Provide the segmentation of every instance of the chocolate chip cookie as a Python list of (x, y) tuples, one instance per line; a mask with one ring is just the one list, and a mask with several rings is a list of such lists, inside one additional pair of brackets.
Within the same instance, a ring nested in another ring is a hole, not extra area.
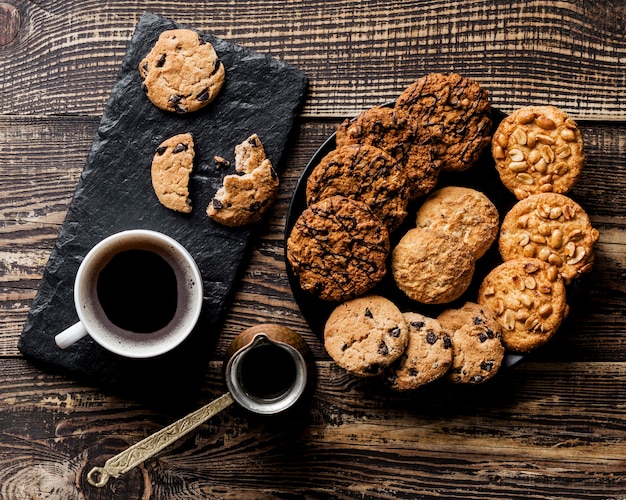
[(194, 112), (204, 107), (215, 99), (222, 87), (225, 79), (225, 68), (211, 44), (207, 42), (196, 32), (186, 29), (176, 29), (163, 32), (147, 56), (140, 62), (139, 71), (143, 81), (143, 88), (150, 101), (160, 109), (177, 113)]
[(324, 345), (328, 353), (338, 365), (350, 373), (360, 376), (373, 376), (382, 373), (384, 369), (401, 356), (407, 346), (409, 334), (407, 325), (400, 311), (394, 303), (383, 297), (374, 295), (354, 299), (343, 303), (336, 307), (326, 322), (324, 330)]
[(342, 146), (325, 155), (309, 176), (306, 187), (306, 202), (310, 205), (331, 196), (339, 195), (360, 201), (368, 205), (374, 213), (391, 232), (398, 227), (407, 215), (406, 174), (404, 170), (391, 155), (376, 147), (364, 144)]
[(544, 193), (530, 196), (518, 202), (506, 215), (502, 224), (498, 245), (503, 261), (521, 257), (536, 257), (556, 267), (566, 284), (582, 274), (591, 271), (594, 259), (594, 247), (599, 237), (598, 231), (592, 226), (588, 216), (582, 207), (565, 195), (553, 193)]
[(172, 136), (161, 143), (157, 148), (152, 161), (151, 170), (152, 185), (155, 193), (161, 204), (170, 209), (179, 212), (188, 213), (193, 210), (189, 196), (189, 181), (195, 155), (193, 138), (191, 133), (186, 133)]
[(402, 313), (408, 327), (409, 335), (408, 344), (404, 352), (398, 360), (390, 366), (387, 376), (388, 383), (393, 390), (402, 391), (412, 390), (442, 377), (448, 370), (452, 361), (452, 346), (449, 330), (443, 327), (439, 321), (413, 312)]
[(484, 279), (478, 293), (478, 303), (494, 312), (497, 320), (502, 327), (502, 342), (509, 351), (520, 353), (526, 353), (546, 343), (558, 329), (567, 312), (565, 285), (555, 267), (537, 258), (520, 258), (507, 261), (493, 269)]
[(386, 228), (365, 203), (341, 196), (332, 196), (309, 206), (297, 219), (287, 240), (287, 257), (294, 274), (298, 278), (301, 288), (324, 300), (341, 301), (356, 297), (368, 291), (381, 281), (386, 273), (386, 259), (390, 250), (389, 234)]
[(345, 120), (336, 130), (336, 141), (337, 147), (353, 144), (366, 144), (374, 146), (387, 152), (405, 169), (407, 176), (407, 196), (413, 200), (430, 192), (436, 185), (440, 169), (440, 163), (436, 158), (430, 135), (426, 128), (419, 126), (415, 119), (407, 112), (402, 109), (378, 106), (365, 110), (354, 120)]
[(488, 92), (480, 87), (477, 82), (454, 73), (431, 73), (419, 79), (404, 90), (396, 102), (396, 107), (409, 111), (419, 124), (427, 128), (434, 140), (437, 156), (444, 170), (453, 171), (461, 171), (470, 168), (478, 159), (483, 148), (491, 142), (491, 110)]
[(492, 151), (497, 170), (504, 185), (520, 200), (532, 194), (549, 192), (566, 193), (571, 189), (577, 180), (583, 167), (585, 158), (582, 136), (575, 121), (570, 118), (565, 112), (553, 106), (528, 106), (515, 111), (501, 122), (492, 139)]

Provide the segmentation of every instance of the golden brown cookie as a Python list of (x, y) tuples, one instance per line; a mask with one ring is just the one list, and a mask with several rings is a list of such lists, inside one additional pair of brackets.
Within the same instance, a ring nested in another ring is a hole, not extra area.
[(416, 221), (417, 227), (434, 229), (444, 233), (453, 235), (462, 240), (464, 244), (472, 253), (475, 259), (480, 258), (488, 249), (497, 237), (499, 225), (499, 214), (494, 204), (482, 193), (476, 190), (464, 187), (448, 186), (434, 192), (427, 198), (418, 211)]
[(501, 328), (492, 311), (475, 303), (467, 302), (461, 309), (449, 309), (440, 314), (438, 319), (443, 326), (451, 330), (452, 356), (452, 365), (448, 374), (448, 379), (455, 383), (481, 383), (493, 377), (501, 367), (504, 356), (504, 347), (501, 340)]
[(567, 312), (565, 286), (555, 267), (541, 260), (534, 258), (520, 258), (505, 262), (494, 269), (486, 276), (479, 290), (477, 301), (480, 305), (491, 309), (502, 327), (502, 342), (508, 350), (520, 353), (526, 353), (542, 345), (552, 337), (559, 327)]
[(271, 206), (275, 199), (278, 191), (279, 179), (271, 164), (270, 160), (266, 158), (262, 144), (258, 135), (254, 134), (235, 148), (236, 169), (238, 173), (224, 176), (223, 186), (217, 192), (207, 208), (207, 215), (217, 222), (227, 226), (240, 226), (259, 221)]
[(420, 228), (415, 228), (408, 231), (401, 239), (392, 252), (392, 271), (396, 284), (408, 297), (419, 302), (430, 304), (437, 304), (446, 303), (456, 299), (467, 289), (471, 281), (475, 267), (474, 256), (465, 246), (462, 241), (454, 236), (445, 234), (435, 230)]
[(160, 144), (156, 151), (152, 161), (151, 172), (152, 185), (156, 195), (161, 204), (170, 209), (188, 214), (192, 209), (188, 187), (195, 154), (193, 138), (190, 133), (176, 135), (167, 139)]
[(566, 283), (592, 269), (594, 258), (594, 247), (599, 237), (598, 231), (592, 226), (588, 216), (581, 206), (566, 196), (554, 193), (545, 193), (530, 196), (520, 201), (507, 213), (502, 224), (499, 240), (499, 249), (504, 261), (522, 257), (536, 257), (556, 267)]
[(431, 138), (426, 128), (419, 126), (413, 117), (403, 109), (378, 106), (365, 110), (355, 120), (345, 120), (336, 130), (336, 141), (337, 147), (354, 144), (366, 144), (374, 146), (387, 152), (405, 169), (407, 176), (407, 196), (413, 200), (430, 192), (436, 185), (440, 169), (440, 163), (435, 157), (435, 151), (431, 143)]
[(380, 374), (388, 366), (402, 355), (408, 343), (408, 328), (399, 309), (390, 301), (383, 297), (374, 295), (355, 299), (342, 303), (332, 312), (325, 325), (324, 332), (324, 345), (328, 353), (338, 365), (352, 374), (360, 376), (371, 376)]
[(213, 101), (221, 89), (225, 79), (225, 69), (211, 44), (203, 40), (199, 33), (186, 29), (176, 29), (163, 32), (149, 53), (140, 63), (139, 71), (143, 81), (143, 88), (151, 102), (161, 110), (183, 113), (197, 111)]
[(482, 150), (491, 141), (491, 110), (488, 92), (480, 87), (479, 83), (454, 73), (432, 73), (419, 79), (404, 90), (396, 102), (396, 107), (408, 110), (415, 119), (430, 132), (435, 141), (436, 153), (443, 169), (450, 171), (461, 171), (470, 168), (478, 159)]
[(415, 313), (409, 312), (403, 314), (409, 333), (408, 345), (400, 358), (392, 364), (388, 372), (387, 379), (391, 388), (398, 391), (412, 390), (438, 379), (448, 371), (452, 361), (452, 346), (449, 331), (441, 325), (438, 320)]
[(575, 121), (568, 117), (566, 113), (553, 106), (528, 106), (515, 111), (501, 122), (493, 137), (492, 144), (492, 151), (497, 170), (504, 185), (520, 200), (530, 195), (547, 192), (566, 193), (571, 189), (577, 180), (583, 167), (585, 158), (582, 136)]
[(391, 232), (398, 227), (407, 214), (406, 174), (402, 167), (389, 154), (378, 148), (368, 145), (348, 145), (336, 149), (327, 154), (313, 170), (307, 180), (306, 191), (307, 204), (310, 205), (331, 196), (340, 195), (366, 203)]
[(390, 250), (388, 231), (383, 224), (364, 203), (341, 196), (332, 196), (312, 205), (305, 210), (296, 221), (287, 240), (287, 257), (294, 274), (299, 280), (301, 288), (324, 300), (341, 301), (356, 297), (368, 291), (381, 281), (386, 273), (386, 259)]

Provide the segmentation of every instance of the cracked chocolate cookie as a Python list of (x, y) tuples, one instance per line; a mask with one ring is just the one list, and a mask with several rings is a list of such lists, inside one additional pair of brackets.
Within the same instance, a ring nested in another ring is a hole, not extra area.
[(368, 205), (374, 213), (385, 225), (391, 231), (398, 227), (407, 215), (406, 174), (404, 170), (391, 155), (376, 147), (365, 145), (349, 145), (340, 147), (327, 154), (313, 170), (307, 180), (306, 191), (306, 204), (311, 205), (328, 197), (338, 195), (357, 200)]
[(546, 343), (558, 329), (567, 312), (565, 286), (555, 266), (536, 258), (520, 258), (507, 261), (493, 269), (485, 278), (480, 287), (477, 300), (479, 304), (492, 310), (502, 328), (502, 342), (509, 351), (520, 353), (526, 353)]
[(377, 218), (366, 204), (341, 196), (332, 196), (310, 206), (298, 217), (287, 240), (287, 257), (294, 274), (298, 278), (301, 288), (324, 300), (335, 301), (343, 301), (363, 294), (380, 282), (386, 273), (386, 259), (390, 250), (389, 234), (383, 223)]
[(449, 331), (436, 319), (427, 317), (417, 313), (410, 312), (402, 314), (408, 328), (409, 336), (408, 344), (404, 352), (398, 360), (392, 364), (388, 372), (387, 379), (389, 385), (393, 390), (400, 391), (412, 390), (442, 377), (448, 370), (452, 361), (452, 345)]
[(594, 247), (599, 237), (598, 231), (592, 226), (588, 216), (582, 207), (565, 195), (553, 193), (545, 193), (530, 196), (518, 202), (506, 215), (503, 221), (498, 244), (503, 261), (521, 257), (536, 257), (556, 267), (566, 284), (582, 274), (591, 271), (594, 259)]
[(573, 187), (581, 172), (585, 159), (582, 136), (575, 121), (568, 117), (566, 113), (553, 106), (528, 106), (515, 111), (501, 122), (492, 139), (492, 152), (497, 170), (504, 185), (520, 200), (532, 194), (549, 192), (566, 193)]
[(402, 314), (393, 302), (380, 296), (368, 296), (358, 298), (342, 303), (333, 310), (325, 325), (324, 332), (324, 345), (328, 353), (338, 365), (350, 373), (360, 376), (376, 376), (403, 354), (408, 342), (408, 328)]
[(461, 309), (449, 309), (440, 314), (438, 319), (443, 326), (451, 331), (452, 355), (452, 365), (446, 377), (453, 383), (481, 383), (493, 377), (500, 369), (504, 356), (504, 347), (501, 340), (501, 328), (492, 311), (475, 303), (467, 302)]
[(367, 144), (378, 148), (388, 153), (405, 169), (407, 177), (407, 196), (413, 200), (430, 192), (436, 185), (440, 169), (440, 163), (435, 157), (430, 135), (426, 128), (419, 126), (409, 113), (401, 109), (379, 106), (363, 111), (355, 120), (345, 120), (336, 130), (336, 141), (337, 147), (353, 144)]
[(436, 156), (441, 162), (442, 169), (450, 171), (461, 171), (470, 168), (478, 159), (482, 150), (491, 141), (491, 110), (488, 93), (476, 82), (455, 73), (432, 73), (421, 78), (406, 88), (399, 97), (396, 103), (397, 108), (407, 110), (417, 121), (428, 130), (433, 138)]
[(429, 304), (440, 304), (450, 302), (461, 296), (469, 286), (475, 269), (474, 257), (471, 251), (467, 249), (461, 240), (453, 236), (435, 230), (420, 228), (415, 228), (408, 231), (401, 239), (392, 252), (392, 273), (398, 288), (404, 292), (408, 297), (419, 302)]
[(154, 191), (160, 203), (171, 210), (186, 213), (192, 212), (188, 186), (195, 154), (193, 136), (189, 133), (172, 136), (161, 143), (157, 148), (152, 161), (151, 170), (151, 178)]
[(464, 187), (448, 186), (431, 193), (417, 212), (416, 223), (417, 227), (434, 229), (444, 233), (453, 235), (462, 240), (464, 245), (471, 251), (475, 259), (480, 258), (486, 252), (496, 239), (499, 227), (499, 214), (494, 204), (482, 193), (476, 190)]
[(211, 44), (207, 42), (196, 32), (186, 29), (163, 31), (147, 56), (140, 62), (139, 71), (143, 81), (143, 88), (149, 100), (160, 109), (178, 113), (194, 112), (204, 107), (215, 99), (222, 87), (225, 79), (225, 69)]
[(235, 166), (236, 174), (229, 174), (224, 177), (223, 184), (207, 207), (207, 215), (217, 222), (227, 226), (240, 226), (258, 222), (271, 206), (277, 195), (279, 184), (278, 176), (274, 170), (270, 160), (266, 158), (263, 146), (257, 134), (253, 134), (243, 142), (235, 147)]

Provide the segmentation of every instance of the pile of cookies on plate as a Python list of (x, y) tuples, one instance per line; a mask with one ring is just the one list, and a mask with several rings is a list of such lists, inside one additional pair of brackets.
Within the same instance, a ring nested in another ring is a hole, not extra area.
[[(324, 346), (335, 362), (349, 372), (361, 376), (383, 375), (392, 389), (405, 392), (443, 377), (454, 383), (481, 383), (496, 375), (506, 352), (526, 353), (549, 341), (567, 314), (566, 285), (592, 268), (598, 232), (581, 206), (565, 195), (576, 182), (584, 164), (583, 138), (575, 122), (555, 106), (527, 106), (505, 117), (493, 135), (489, 94), (476, 82), (455, 73), (425, 75), (404, 90), (393, 106), (376, 106), (337, 126), (335, 149), (328, 153), (312, 171), (305, 186), (307, 207), (297, 219), (287, 239), (287, 259), (302, 289), (323, 300), (337, 304), (324, 326)], [(470, 169), (489, 146), (502, 184), (518, 201), (501, 219), (496, 207), (484, 193), (472, 188), (452, 185), (438, 188), (439, 172), (458, 172)], [(476, 263), (496, 241), (502, 260), (481, 282), (476, 298), (457, 308), (447, 308), (435, 318), (420, 313), (420, 304), (448, 304), (464, 295), (473, 279)], [(416, 306), (403, 312), (390, 298), (369, 293), (390, 270), (396, 285)], [(414, 225), (396, 238), (389, 238), (399, 228), (413, 206)]]
[[(182, 116), (199, 111), (214, 101), (222, 89), (226, 75), (226, 71), (212, 44), (203, 39), (201, 35), (191, 29), (175, 29), (162, 32), (155, 44), (139, 64), (138, 71), (143, 81), (142, 87), (148, 99), (159, 109)], [(208, 216), (219, 223), (228, 226), (240, 226), (259, 221), (274, 201), (278, 191), (279, 180), (257, 134), (253, 133), (235, 147), (235, 173), (224, 176), (222, 187), (217, 191), (206, 210)], [(192, 208), (188, 185), (194, 165), (195, 149), (192, 133), (184, 132), (165, 139), (156, 149), (151, 166), (151, 175), (154, 192), (162, 205), (177, 212), (190, 213)], [(221, 157), (215, 156), (215, 164), (220, 168), (227, 168), (228, 162)]]

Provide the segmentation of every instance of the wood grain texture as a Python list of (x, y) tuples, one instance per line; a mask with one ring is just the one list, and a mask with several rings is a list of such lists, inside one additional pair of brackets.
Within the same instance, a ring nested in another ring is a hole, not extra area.
[(493, 2), (484, 0), (429, 1), (371, 1), (359, 8), (350, 0), (313, 1), (309, 0), (214, 1), (210, 2), (194, 1), (179, 3), (119, 0), (108, 2), (70, 0), (65, 2), (12, 0), (20, 16), (20, 31), (0, 52), (0, 87), (4, 89), (0, 113), (100, 115), (138, 17), (146, 9), (295, 64), (311, 78), (310, 91), (303, 115), (334, 117), (353, 114), (374, 104), (392, 100), (412, 81), (428, 72), (455, 71), (480, 81), (491, 92), (494, 103), (505, 112), (529, 101), (556, 104), (580, 119), (623, 119), (626, 76), (622, 68), (626, 57), (626, 10), (620, 2), (569, 0), (548, 6), (542, 1)]

